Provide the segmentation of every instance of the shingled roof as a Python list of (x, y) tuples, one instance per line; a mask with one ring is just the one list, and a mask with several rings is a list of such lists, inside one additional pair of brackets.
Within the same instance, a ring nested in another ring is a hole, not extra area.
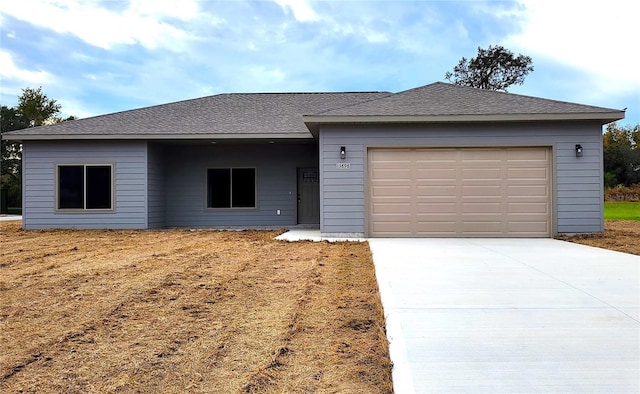
[(354, 92), (352, 93), (270, 93), (222, 94), (93, 117), (20, 130), (5, 134), (3, 138), (19, 140), (55, 139), (172, 139), (243, 138), (313, 138), (302, 120), (304, 114), (321, 112), (388, 96), (390, 92)]
[(624, 111), (501, 92), (464, 87), (438, 82), (429, 85), (396, 93), (381, 92), (325, 93), (274, 93), (222, 94), (83, 119), (47, 126), (25, 129), (5, 134), (4, 138), (19, 140), (54, 139), (150, 139), (295, 138), (310, 138), (318, 133), (320, 124), (400, 123), (534, 121), (561, 120), (590, 120), (606, 123), (624, 118)]
[(624, 118), (624, 111), (502, 92), (492, 91), (437, 82), (432, 84), (400, 92), (375, 100), (356, 104), (305, 116), (305, 123), (314, 133), (320, 124), (353, 123), (405, 123), (452, 122), (505, 121), (577, 120), (596, 120), (606, 123)]
[(396, 93), (377, 100), (352, 105), (331, 110), (323, 111), (320, 115), (380, 115), (384, 116), (403, 115), (476, 115), (499, 114), (518, 114), (591, 113), (610, 112), (615, 110), (586, 105), (565, 102), (496, 91), (480, 89), (438, 82), (432, 84)]

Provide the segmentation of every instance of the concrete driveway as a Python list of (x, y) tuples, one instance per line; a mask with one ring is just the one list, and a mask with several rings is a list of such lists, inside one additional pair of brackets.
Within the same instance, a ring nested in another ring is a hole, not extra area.
[(461, 392), (513, 392), (640, 393), (640, 257), (549, 239), (369, 239), (387, 321), (396, 393)]

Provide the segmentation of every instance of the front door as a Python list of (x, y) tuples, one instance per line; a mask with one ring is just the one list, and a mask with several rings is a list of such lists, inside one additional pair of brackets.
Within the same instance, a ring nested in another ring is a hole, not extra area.
[(299, 224), (317, 224), (320, 222), (319, 185), (319, 175), (318, 168), (298, 168), (297, 185), (298, 209), (297, 218)]

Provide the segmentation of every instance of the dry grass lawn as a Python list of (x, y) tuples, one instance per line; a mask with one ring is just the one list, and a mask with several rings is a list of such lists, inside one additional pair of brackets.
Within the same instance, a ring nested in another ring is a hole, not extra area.
[(0, 223), (0, 392), (78, 393), (103, 392), (312, 393), (317, 392), (392, 393), (390, 362), (384, 328), (384, 320), (370, 253), (367, 243), (286, 243), (272, 240), (277, 231), (234, 232), (173, 230), (155, 231), (22, 231), (18, 222)]
[(605, 220), (605, 230), (604, 234), (565, 236), (558, 237), (560, 239), (572, 242), (633, 254), (640, 255), (640, 221), (620, 220)]

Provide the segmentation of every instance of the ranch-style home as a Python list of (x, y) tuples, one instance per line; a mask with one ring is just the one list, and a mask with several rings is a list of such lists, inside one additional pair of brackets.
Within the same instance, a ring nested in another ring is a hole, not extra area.
[(223, 94), (21, 130), (2, 136), (23, 143), (23, 228), (79, 228), (145, 229), (171, 227), (204, 228), (243, 228), (319, 226), (324, 236), (409, 237), (550, 237), (560, 233), (603, 232), (603, 172), (602, 125), (623, 118), (625, 111), (437, 83), (397, 93), (377, 92)]

